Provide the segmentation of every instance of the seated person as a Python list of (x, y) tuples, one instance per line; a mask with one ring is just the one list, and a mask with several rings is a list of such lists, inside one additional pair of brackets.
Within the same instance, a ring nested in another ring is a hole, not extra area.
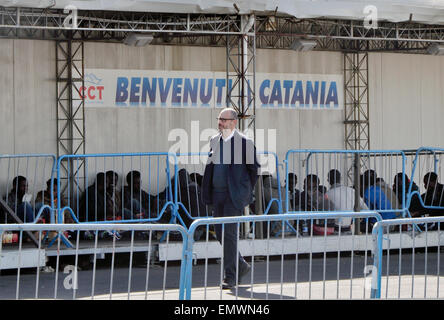
[[(335, 169), (331, 169), (328, 174), (328, 181), (330, 185), (330, 189), (326, 193), (329, 199), (333, 204), (335, 208), (335, 211), (354, 212), (356, 208), (362, 211), (368, 210), (368, 208), (360, 196), (359, 199), (359, 203), (355, 204), (356, 192), (352, 187), (349, 187), (341, 183), (341, 173)], [(344, 218), (340, 218), (336, 220), (335, 230), (339, 232), (339, 229), (344, 232), (351, 231), (352, 217), (346, 217)]]
[(328, 189), (327, 188), (327, 187), (323, 185), (319, 185), (318, 188), (320, 193), (321, 192), (322, 194), (326, 194)]
[(125, 220), (136, 219), (142, 217), (141, 211), (133, 215), (131, 211), (122, 207), (122, 199), (121, 192), (117, 188), (119, 177), (117, 173), (111, 170), (106, 172), (105, 177), (105, 183), (106, 187), (105, 189), (106, 211), (106, 220)]
[(157, 204), (156, 197), (149, 194), (145, 191), (141, 189), (141, 175), (139, 171), (131, 171), (126, 175), (127, 186), (124, 187), (123, 196), (124, 194), (124, 208), (132, 212), (135, 218), (153, 218), (157, 217)]
[[(279, 192), (283, 191), (278, 189), (278, 182), (276, 178), (271, 175), (272, 174), (267, 173), (267, 174), (262, 175), (263, 185), (263, 209), (265, 214), (265, 211), (269, 205), (271, 200), (274, 199), (279, 199)], [(267, 214), (279, 214), (279, 207), (277, 202), (273, 201), (271, 205)]]
[[(392, 188), (396, 195), (398, 199), (400, 206), (402, 205), (404, 197), (405, 205), (407, 205), (407, 197), (409, 189), (410, 184), (412, 184), (411, 192), (419, 191), (419, 188), (414, 181), (411, 182), (407, 175), (400, 172), (395, 175), (393, 184)], [(422, 208), (419, 197), (419, 195), (415, 193), (412, 197), (408, 209), (412, 217), (418, 215)], [(405, 186), (404, 184), (404, 194), (403, 189), (402, 181), (404, 175)]]
[(79, 222), (100, 221), (105, 221), (105, 173), (99, 172), (96, 176), (95, 182), (84, 191), (80, 199), (79, 210)]
[(383, 219), (392, 219), (396, 218), (398, 214), (394, 211), (390, 211), (393, 209), (391, 201), (389, 196), (383, 191), (384, 187), (382, 186), (380, 182), (378, 184), (375, 170), (367, 170), (364, 174), (364, 200), (370, 210), (374, 210), (378, 211), (381, 215)]
[(304, 189), (301, 195), (301, 211), (334, 211), (334, 207), (333, 203), (329, 200), (327, 195), (322, 192), (323, 188), (319, 188), (320, 181), (317, 175), (313, 174), (309, 174), (304, 180)]
[[(28, 188), (28, 184), (26, 178), (22, 176), (16, 176), (13, 180), (12, 188), (5, 198), (7, 205), (15, 212), (19, 219), (25, 223), (30, 223), (34, 222), (34, 211), (30, 203), (31, 199), (31, 195), (27, 194)], [(14, 221), (10, 219), (9, 221)]]
[[(400, 213), (393, 210), (392, 204), (390, 200), (390, 195), (386, 195), (386, 193), (382, 190), (385, 189), (380, 182), (377, 182), (377, 176), (375, 170), (368, 170), (364, 172), (363, 181), (364, 197), (363, 195), (364, 201), (370, 210), (374, 210), (378, 212), (381, 216), (383, 220), (389, 219), (393, 219), (397, 218)], [(368, 218), (367, 231), (370, 231), (376, 221), (376, 218)], [(361, 231), (365, 232), (365, 228), (364, 223), (366, 220), (361, 222)], [(388, 229), (389, 232), (395, 230), (395, 226), (390, 226)], [(383, 230), (386, 231), (387, 229)]]
[[(329, 199), (327, 195), (321, 192), (319, 187), (320, 183), (320, 180), (317, 175), (309, 174), (304, 180), (304, 190), (301, 195), (301, 211), (334, 211), (334, 205)], [(325, 227), (327, 227), (326, 234), (328, 235), (334, 233), (335, 219), (328, 219), (327, 221), (323, 220), (315, 220), (313, 227), (313, 234), (318, 235), (324, 235)]]
[(426, 191), (421, 196), (424, 203), (424, 206), (429, 207), (437, 207), (435, 208), (424, 208), (423, 213), (427, 213), (430, 216), (440, 216), (444, 215), (444, 185), (439, 183), (438, 182), (438, 178), (437, 174), (433, 172), (429, 172), (424, 176), (423, 180)]
[(199, 186), (201, 187), (202, 186), (202, 182), (203, 176), (200, 174), (196, 172), (194, 172), (190, 174), (190, 179)]
[(178, 173), (178, 200), (182, 203), (185, 208), (187, 212), (186, 213), (180, 205), (179, 209), (179, 213), (187, 227), (191, 224), (193, 220), (189, 217), (205, 217), (210, 215), (207, 212), (205, 204), (203, 202), (201, 194), (201, 189), (198, 184), (192, 181), (186, 169), (181, 169)]
[[(46, 190), (41, 190), (43, 191), (38, 192), (35, 200), (35, 211), (36, 217), (42, 205), (47, 205), (57, 210), (58, 201), (57, 194), (57, 179), (54, 179), (52, 192), (53, 196), (53, 201), (51, 204), (51, 178), (46, 183), (47, 187)], [(50, 223), (50, 211), (46, 207), (42, 213), (40, 217), (43, 223)], [(65, 211), (64, 215), (64, 219), (63, 223), (72, 223), (74, 222), (69, 212)], [(62, 196), (61, 201), (61, 209), (68, 205), (66, 201)], [(56, 214), (54, 223), (57, 223), (57, 216)]]
[(300, 190), (296, 189), (297, 183), (297, 175), (294, 173), (290, 172), (288, 175), (288, 188), (289, 196), (288, 194), (289, 200), (289, 210), (293, 210), (296, 211), (300, 210), (301, 194)]

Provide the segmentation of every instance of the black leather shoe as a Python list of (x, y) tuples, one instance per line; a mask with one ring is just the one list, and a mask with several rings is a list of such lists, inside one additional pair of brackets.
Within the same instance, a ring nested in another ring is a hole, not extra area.
[(251, 269), (251, 266), (247, 263), (245, 262), (242, 267), (239, 268), (238, 277), (238, 283), (240, 284), (243, 277), (249, 273)]

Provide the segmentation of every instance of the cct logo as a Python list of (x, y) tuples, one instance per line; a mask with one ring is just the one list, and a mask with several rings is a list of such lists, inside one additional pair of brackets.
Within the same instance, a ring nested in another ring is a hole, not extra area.
[(102, 79), (99, 79), (95, 74), (91, 73), (87, 74), (85, 74), (85, 82), (86, 86), (84, 86), (80, 87), (79, 94), (81, 98), (89, 100), (89, 102), (96, 102), (100, 103), (103, 102), (103, 92), (105, 87), (102, 83)]

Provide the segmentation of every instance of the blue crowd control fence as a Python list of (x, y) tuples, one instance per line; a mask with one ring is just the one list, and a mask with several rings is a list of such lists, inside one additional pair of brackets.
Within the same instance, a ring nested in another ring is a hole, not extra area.
[[(261, 164), (260, 173), (260, 183), (262, 184), (261, 193), (261, 199), (263, 206), (263, 214), (282, 214), (283, 210), (282, 203), (283, 189), (281, 185), (281, 175), (279, 171), (279, 160), (277, 154), (273, 152), (267, 151), (258, 151), (258, 160)], [(270, 162), (270, 156), (272, 159)]]
[(444, 149), (438, 148), (421, 147), (416, 151), (411, 174), (411, 180), (407, 186), (407, 200), (406, 205), (414, 216), (434, 216), (443, 215), (444, 211), (444, 186), (440, 182), (444, 174), (444, 168), (443, 164), (444, 158)]
[[(370, 209), (378, 211), (384, 219), (402, 216), (406, 215), (406, 186), (403, 174), (399, 186), (390, 185), (397, 173), (405, 174), (406, 157), (403, 151), (397, 150), (288, 150), (284, 161), (285, 167), (286, 187), (285, 211), (354, 211)], [(332, 169), (338, 172), (330, 173)], [(319, 194), (328, 196), (322, 198)]]
[[(174, 164), (176, 155), (162, 152), (145, 153), (94, 154), (80, 155), (66, 155), (59, 158), (57, 164), (58, 190), (57, 207), (60, 215), (68, 206), (74, 214), (74, 220), (81, 223), (150, 222), (175, 222), (177, 217), (182, 224), (183, 222), (176, 214), (175, 203), (177, 203), (177, 168)], [(62, 166), (69, 169), (66, 177), (61, 176)]]
[[(283, 232), (279, 238), (271, 238), (269, 233), (265, 239), (255, 239), (255, 224), (260, 223), (286, 222), (298, 225), (303, 220), (320, 220), (325, 227), (328, 219), (338, 219), (348, 217), (355, 219), (367, 219), (371, 218), (381, 221), (381, 214), (367, 211), (359, 213), (322, 213), (318, 212), (308, 213), (298, 213), (290, 212), (285, 214), (201, 219), (195, 220), (188, 231), (186, 272), (183, 296), (187, 299), (226, 299), (241, 298), (282, 299), (340, 298), (348, 294), (350, 298), (361, 298), (366, 296), (363, 275), (367, 266), (373, 264), (368, 261), (367, 252), (372, 249), (371, 234), (357, 235), (352, 231), (342, 233), (340, 228), (335, 235), (327, 236), (326, 232), (318, 236), (314, 235), (313, 229), (308, 237), (294, 236), (287, 236)], [(252, 237), (242, 240), (237, 236), (238, 250), (236, 254), (236, 276), (239, 276), (240, 269), (239, 254), (250, 257), (251, 272), (247, 275), (249, 285), (247, 291), (238, 280), (231, 291), (222, 290), (221, 284), (224, 276), (224, 262), (225, 228), (229, 225), (235, 225), (239, 236), (239, 226), (244, 223), (252, 223)], [(205, 242), (195, 243), (193, 234), (203, 226), (207, 228), (218, 225), (221, 229), (221, 244), (207, 237)], [(206, 264), (193, 266), (193, 258), (199, 255), (199, 247), (202, 252)], [(209, 265), (208, 260), (215, 255), (222, 259), (219, 266)], [(341, 256), (341, 251), (351, 251), (351, 257)], [(363, 256), (355, 257), (354, 251), (364, 252)], [(273, 256), (280, 256), (280, 260), (272, 259)], [(308, 259), (299, 258), (308, 254)], [(349, 272), (350, 276), (343, 276)], [(358, 288), (357, 283), (362, 283)], [(193, 287), (197, 290), (193, 293)]]
[[(16, 273), (9, 275), (2, 274), (2, 289), (0, 293), (0, 299), (129, 299), (153, 299), (157, 300), (164, 299), (172, 300), (183, 299), (185, 280), (185, 252), (188, 232), (181, 225), (165, 224), (118, 224), (0, 224), (0, 239), (10, 232), (19, 232), (18, 243), (12, 244), (3, 244), (0, 240), (0, 269), (17, 269)], [(168, 247), (181, 246), (183, 258), (179, 267), (168, 265), (168, 255), (162, 268), (154, 268), (150, 260), (154, 258), (156, 250), (156, 232), (167, 232), (166, 242), (162, 245)], [(43, 235), (48, 228), (54, 232), (60, 233), (71, 232), (72, 241), (76, 243), (76, 249), (61, 248), (60, 236), (56, 247), (52, 249), (43, 248)], [(115, 237), (105, 241), (109, 243), (105, 247), (99, 237), (101, 233), (111, 234), (117, 230), (125, 236), (125, 240), (117, 241)], [(24, 241), (24, 231), (37, 233), (38, 248), (30, 248)], [(89, 247), (80, 248), (80, 232), (90, 231), (94, 235)], [(182, 238), (169, 241), (169, 234), (175, 232)], [(23, 269), (35, 268), (36, 273), (25, 275)], [(111, 261), (105, 260), (105, 254), (110, 255)], [(47, 256), (56, 258), (46, 262)]]
[[(208, 153), (202, 152), (191, 152), (189, 153), (178, 153), (176, 156), (179, 175), (179, 190), (183, 191), (178, 193), (178, 200), (185, 213), (192, 219), (212, 216), (212, 212), (207, 210), (203, 212), (198, 206), (190, 206), (183, 205), (190, 199), (190, 195), (194, 194), (197, 199), (201, 199), (199, 189), (208, 157)], [(282, 191), (280, 173), (275, 169), (279, 167), (279, 160), (276, 153), (268, 151), (257, 151), (258, 161), (264, 164), (259, 173), (262, 179), (258, 181), (262, 183), (261, 198), (264, 205), (264, 214), (266, 214), (271, 210), (273, 214), (282, 213)]]
[[(21, 221), (28, 223), (39, 221), (44, 218), (46, 222), (55, 222), (55, 217), (54, 192), (49, 191), (54, 189), (54, 180), (56, 165), (56, 159), (55, 155), (49, 154), (18, 154), (14, 155), (0, 155), (0, 186), (1, 184), (0, 196), (6, 205), (18, 216)], [(3, 215), (0, 215), (0, 223), (17, 222), (6, 210), (3, 210)], [(23, 189), (19, 187), (23, 183)]]
[[(444, 243), (443, 235), (444, 217), (428, 217), (424, 218), (385, 220), (375, 223), (372, 233), (374, 248), (373, 247), (374, 261), (372, 274), (371, 298), (402, 299), (425, 299), (430, 298), (435, 299), (444, 297), (443, 286), (439, 284), (443, 277), (444, 270), (440, 262), (442, 247)], [(415, 226), (423, 226), (424, 232), (417, 232)], [(393, 232), (396, 227), (397, 231)]]

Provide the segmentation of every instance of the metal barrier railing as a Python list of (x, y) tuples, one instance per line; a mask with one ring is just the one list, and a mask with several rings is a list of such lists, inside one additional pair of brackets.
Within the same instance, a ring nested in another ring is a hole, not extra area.
[[(444, 293), (440, 284), (442, 267), (440, 263), (441, 254), (441, 247), (444, 243), (441, 230), (444, 225), (444, 217), (429, 217), (425, 218), (401, 219), (380, 221), (375, 224), (372, 233), (374, 247), (373, 251), (374, 257), (374, 263), (372, 273), (372, 298), (400, 299), (415, 298), (425, 299), (430, 298), (436, 299), (442, 297)], [(417, 232), (415, 226), (423, 225), (424, 232)], [(385, 265), (385, 282), (382, 278)], [(384, 264), (384, 251), (386, 252)]]
[[(342, 211), (346, 212), (359, 211), (370, 209), (381, 213), (383, 220), (405, 215), (406, 207), (405, 191), (406, 187), (404, 178), (406, 163), (406, 158), (404, 152), (399, 150), (289, 150), (286, 155), (285, 161), (286, 191), (285, 212), (294, 211)], [(401, 190), (397, 193), (387, 185), (398, 172), (402, 174)]]
[[(177, 218), (183, 224), (180, 217), (176, 215), (175, 203), (177, 203), (177, 166), (174, 165), (176, 155), (169, 153), (154, 152), (148, 153), (95, 154), (81, 155), (68, 155), (62, 156), (57, 160), (58, 192), (57, 206), (59, 215), (67, 209), (71, 208), (70, 212), (74, 213), (73, 219), (77, 222), (82, 223), (147, 222), (159, 222), (163, 218), (165, 222), (174, 222)], [(62, 187), (61, 176), (61, 166), (68, 168), (68, 174)], [(126, 182), (121, 182), (119, 188), (119, 176), (126, 176)], [(64, 205), (62, 200), (65, 193), (67, 197)], [(167, 211), (170, 217), (163, 217)]]
[(16, 223), (20, 221), (27, 223), (35, 222), (41, 218), (45, 218), (46, 222), (55, 222), (54, 209), (55, 209), (54, 200), (54, 179), (56, 163), (56, 156), (49, 154), (19, 154), (17, 155), (0, 155), (0, 181), (4, 188), (0, 189), (2, 215), (0, 217), (0, 223), (6, 223), (11, 222)]
[[(352, 230), (343, 232), (340, 227), (334, 235), (327, 235), (327, 220), (349, 217), (353, 220), (374, 218), (378, 221), (382, 220), (380, 214), (373, 212), (349, 213), (297, 213), (291, 212), (287, 214), (199, 219), (194, 221), (188, 232), (186, 274), (184, 298), (190, 299), (193, 293), (193, 299), (233, 299), (233, 294), (236, 298), (287, 299), (310, 299), (315, 297), (319, 299), (328, 299), (331, 292), (336, 300), (344, 291), (344, 285), (350, 297), (361, 298), (366, 295), (364, 283), (361, 290), (356, 290), (356, 282), (363, 283), (362, 274), (353, 271), (361, 267), (363, 271), (367, 266), (367, 251), (372, 250), (371, 234), (358, 235)], [(303, 220), (312, 221), (310, 235), (306, 237), (287, 235), (284, 231), (280, 237), (271, 239), (268, 231), (266, 239), (255, 239), (255, 232), (257, 223), (266, 223), (269, 227), (272, 222), (285, 222), (298, 224)], [(204, 242), (195, 243), (194, 234), (201, 226), (208, 228), (213, 225), (217, 231), (220, 247), (216, 241), (209, 241), (208, 233)], [(250, 256), (251, 271), (248, 289), (240, 285), (240, 279), (247, 268), (241, 256)], [(241, 241), (239, 237), (239, 226), (244, 223), (252, 223), (252, 237)], [(223, 291), (222, 286), (224, 272), (226, 277), (231, 273), (235, 274), (235, 281), (230, 291)], [(193, 267), (192, 259), (197, 255), (198, 246), (203, 253), (204, 266)], [(220, 252), (216, 256), (221, 258), (220, 266), (209, 265), (209, 259), (214, 257), (216, 251)], [(316, 219), (320, 221), (320, 228), (314, 228)], [(351, 251), (351, 257), (345, 257), (344, 251)], [(343, 274), (350, 271), (350, 277), (346, 280)], [(363, 252), (364, 257), (355, 255), (356, 251)], [(344, 261), (349, 261), (349, 266), (345, 267)], [(278, 262), (273, 256), (281, 257)], [(344, 258), (341, 264), (341, 251)], [(314, 256), (313, 252), (317, 252), (319, 256)]]
[[(4, 269), (9, 254), (14, 256), (8, 260), (18, 270), (10, 274), (2, 273), (2, 299), (60, 298), (65, 299), (145, 299), (149, 297), (155, 299), (238, 299), (242, 298), (279, 299), (328, 299), (403, 298), (442, 298), (440, 253), (443, 242), (440, 229), (444, 222), (444, 217), (383, 220), (377, 212), (343, 213), (290, 213), (285, 214), (201, 219), (194, 221), (188, 232), (181, 225), (165, 224), (0, 224), (0, 238), (10, 231), (18, 232), (18, 244), (0, 244), (0, 269)], [(235, 272), (237, 279), (231, 290), (222, 290), (221, 285), (223, 278), (226, 255), (224, 249), (228, 242), (225, 232), (230, 224), (238, 231), (242, 223), (251, 223), (253, 238), (241, 239), (236, 235), (237, 246)], [(255, 239), (256, 226), (260, 223), (287, 222), (298, 225), (303, 219), (312, 221), (310, 235), (304, 236), (282, 233), (279, 238), (271, 238), (269, 232), (264, 239)], [(327, 220), (350, 217), (354, 220), (376, 218), (372, 234), (357, 235), (352, 227), (349, 232), (338, 229), (334, 234), (328, 234)], [(62, 248), (60, 238), (54, 249), (43, 248), (44, 233), (63, 233), (68, 231), (76, 245), (74, 249)], [(157, 236), (156, 232), (167, 232), (166, 243), (162, 244), (167, 250), (162, 272), (150, 265), (150, 258), (154, 256)], [(208, 232), (205, 241), (195, 242), (194, 237), (197, 228), (220, 225), (219, 243), (210, 239)], [(180, 267), (168, 266), (168, 249), (173, 250), (178, 245), (181, 249)], [(249, 261), (251, 268), (246, 283), (242, 284), (240, 275), (243, 271), (239, 261), (240, 253)], [(148, 262), (143, 272), (134, 269), (137, 260), (136, 253), (147, 253)], [(37, 231), (38, 247), (34, 248), (25, 241), (25, 232)], [(91, 256), (92, 271), (77, 269), (83, 267), (82, 256)], [(90, 230), (95, 236), (89, 241), (81, 240), (80, 233)], [(35, 264), (37, 260), (36, 274), (30, 274), (24, 270)], [(206, 259), (204, 264), (193, 265), (193, 259)], [(413, 225), (423, 226), (425, 232), (417, 233)], [(111, 256), (107, 263), (98, 261), (106, 254)], [(181, 238), (172, 241), (169, 235), (175, 232)], [(214, 258), (221, 258), (220, 265), (209, 262)], [(99, 237), (100, 232), (108, 235), (107, 241)], [(55, 257), (55, 261), (45, 262), (45, 257)], [(57, 270), (48, 273), (49, 264)], [(117, 241), (117, 234), (127, 236)], [(314, 228), (316, 219), (319, 226), (324, 228)], [(126, 252), (128, 256), (118, 256), (122, 252)], [(67, 264), (65, 256), (72, 256)], [(373, 250), (373, 259), (368, 253)]]
[[(0, 226), (0, 240), (7, 233), (14, 231), (19, 233), (17, 244), (0, 244), (0, 269), (3, 269), (0, 299), (149, 299), (184, 299), (180, 293), (184, 291), (185, 257), (180, 266), (168, 266), (168, 256), (162, 269), (153, 265), (157, 245), (156, 232), (167, 232), (166, 242), (162, 246), (173, 247), (181, 246), (184, 258), (187, 238), (186, 230), (181, 225), (163, 224), (51, 224), (9, 224)], [(42, 245), (45, 233), (64, 233), (69, 232), (76, 245), (75, 249), (61, 248), (59, 239), (56, 249), (44, 249)], [(35, 232), (38, 239), (38, 248), (30, 247), (25, 240), (24, 232)], [(90, 231), (94, 235), (92, 240), (80, 245), (80, 232)], [(116, 229), (121, 234), (126, 233), (126, 238), (116, 242)], [(99, 240), (99, 233), (109, 234), (108, 240)], [(169, 233), (178, 235), (170, 242)], [(5, 269), (17, 269), (8, 275)], [(27, 271), (30, 267), (37, 272), (31, 274)], [(111, 260), (97, 261), (104, 259), (107, 253)], [(45, 263), (47, 257), (54, 258)]]
[[(435, 148), (421, 147), (416, 151), (411, 174), (412, 179), (407, 186), (407, 195), (406, 206), (410, 210), (412, 215), (416, 217), (425, 215), (436, 216), (444, 214), (444, 185), (439, 183), (439, 179), (444, 175), (444, 168), (442, 164), (444, 160), (444, 149), (440, 148)], [(424, 184), (416, 185), (413, 181), (418, 178)]]
[[(193, 196), (200, 201), (200, 194), (201, 181), (208, 157), (208, 153), (202, 152), (191, 152), (189, 153), (179, 153), (176, 155), (179, 175), (179, 180), (178, 184), (179, 188), (178, 196), (179, 206), (182, 207), (184, 213), (191, 219), (211, 217), (212, 213), (206, 208), (203, 215), (199, 206), (194, 206), (185, 205)], [(261, 199), (264, 205), (264, 215), (270, 212), (271, 206), (275, 205), (277, 207), (272, 210), (274, 214), (282, 213), (282, 190), (279, 171), (277, 169), (279, 166), (279, 161), (276, 153), (268, 151), (257, 151), (257, 156), (266, 158), (267, 167), (262, 170), (262, 178)], [(272, 157), (273, 159), (270, 164), (268, 157)], [(179, 190), (185, 190), (182, 192)]]
[(178, 174), (178, 200), (177, 207), (179, 214), (185, 222), (186, 226), (189, 227), (193, 220), (200, 218), (204, 218), (212, 216), (212, 213), (207, 206), (203, 203), (201, 187), (202, 187), (202, 180), (208, 156), (208, 152), (190, 152), (188, 153), (180, 153), (176, 154), (176, 162)]
[[(277, 154), (273, 152), (265, 151), (258, 151), (257, 153), (259, 157), (267, 157), (267, 166), (266, 168), (261, 168), (262, 173), (261, 177), (262, 179), (261, 184), (262, 182), (261, 200), (264, 206), (263, 207), (264, 209), (263, 214), (283, 214), (282, 199), (282, 194), (281, 179), (279, 169), (279, 162)], [(271, 166), (268, 160), (270, 156), (275, 160), (271, 162)]]

